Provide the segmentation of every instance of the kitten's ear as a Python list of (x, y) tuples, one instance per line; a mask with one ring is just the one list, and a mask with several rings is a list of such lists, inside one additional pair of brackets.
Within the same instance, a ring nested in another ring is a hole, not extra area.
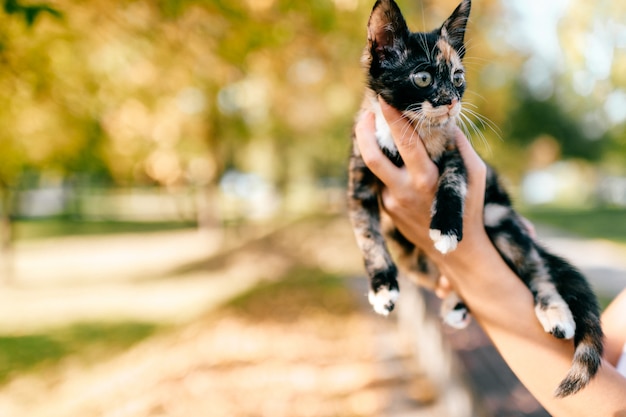
[(467, 22), (468, 21), (471, 7), (471, 0), (463, 0), (457, 7), (450, 17), (445, 21), (440, 30), (440, 34), (444, 37), (459, 54), (462, 59), (465, 53), (464, 38)]
[(368, 24), (368, 35), (369, 49), (373, 57), (382, 63), (399, 55), (399, 52), (404, 45), (408, 34), (408, 28), (399, 8), (394, 0), (378, 0), (374, 6)]

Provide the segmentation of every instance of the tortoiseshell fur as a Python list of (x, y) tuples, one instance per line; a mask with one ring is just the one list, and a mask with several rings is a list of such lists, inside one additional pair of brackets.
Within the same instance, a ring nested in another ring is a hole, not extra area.
[[(376, 137), (383, 151), (397, 167), (403, 164), (376, 98), (381, 97), (411, 121), (440, 173), (438, 188), (431, 212), (430, 236), (436, 248), (443, 253), (453, 251), (462, 238), (464, 205), (467, 189), (467, 173), (452, 133), (461, 111), (461, 102), (465, 89), (463, 59), (465, 54), (464, 37), (471, 6), (471, 0), (463, 0), (441, 27), (430, 32), (410, 32), (397, 4), (392, 0), (378, 0), (374, 6), (368, 25), (368, 42), (363, 59), (368, 81), (363, 108), (376, 114)], [(573, 394), (583, 388), (596, 373), (600, 365), (603, 348), (603, 335), (600, 325), (598, 304), (587, 282), (580, 272), (563, 259), (550, 253), (530, 236), (520, 216), (513, 210), (509, 196), (501, 186), (494, 171), (488, 169), (484, 213), (486, 232), (504, 260), (532, 292), (537, 316), (545, 330), (558, 338), (573, 339), (576, 347), (572, 368), (556, 390), (556, 395), (561, 397)], [(396, 266), (387, 248), (384, 234), (399, 248), (398, 260), (402, 269), (423, 284), (432, 286), (439, 274), (435, 265), (391, 224), (382, 227), (384, 214), (380, 206), (381, 181), (367, 168), (361, 157), (353, 133), (353, 145), (349, 169), (349, 213), (370, 281), (369, 299), (377, 313), (387, 315), (392, 311), (399, 294)], [(467, 324), (467, 308), (454, 293), (444, 304), (444, 321), (460, 329)]]

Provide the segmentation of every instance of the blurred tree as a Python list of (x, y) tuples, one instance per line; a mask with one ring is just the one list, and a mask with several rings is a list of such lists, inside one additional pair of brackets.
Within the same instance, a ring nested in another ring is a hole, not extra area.
[[(4, 13), (0, 12), (0, 89), (6, 94), (0, 98), (0, 181), (4, 214), (11, 205), (9, 193), (27, 170), (41, 183), (51, 178), (67, 181), (96, 181), (122, 185), (157, 185), (169, 189), (189, 186), (213, 191), (226, 170), (254, 171), (286, 192), (314, 186), (317, 180), (344, 179), (350, 126), (361, 99), (364, 79), (359, 63), (366, 36), (366, 24), (373, 2), (369, 0), (171, 0), (119, 2), (92, 0), (77, 2), (58, 0), (51, 4), (4, 0)], [(492, 156), (504, 170), (520, 172), (525, 161), (518, 154), (534, 136), (548, 133), (563, 145), (563, 154), (605, 160), (610, 152), (622, 154), (625, 147), (620, 121), (626, 120), (626, 93), (612, 90), (624, 85), (626, 62), (623, 26), (617, 18), (625, 11), (621, 3), (609, 2), (611, 22), (603, 33), (603, 21), (580, 0), (564, 6), (560, 18), (532, 26), (535, 15), (527, 15), (536, 0), (520, 3), (486, 0), (474, 3), (468, 36), (466, 113), (477, 127), (468, 133), (491, 144)], [(440, 24), (458, 4), (458, 0), (399, 1), (411, 28), (426, 31)], [(565, 46), (561, 67), (545, 71), (531, 34), (559, 34)], [(610, 45), (612, 67), (599, 55), (590, 56), (584, 44)], [(503, 141), (499, 140), (496, 126), (504, 126)], [(295, 200), (310, 204), (299, 194)]]
[[(516, 97), (509, 109), (504, 137), (511, 138), (514, 146), (527, 145), (542, 135), (550, 135), (560, 146), (563, 157), (584, 159), (605, 166), (612, 161), (620, 160), (618, 171), (626, 172), (623, 161), (626, 156), (620, 143), (624, 142), (624, 124), (626, 120), (626, 73), (623, 69), (626, 65), (626, 29), (622, 22), (626, 19), (626, 4), (622, 2), (603, 2), (592, 5), (581, 0), (550, 3), (549, 7), (537, 0), (524, 3), (507, 3), (500, 31), (510, 50), (521, 57), (517, 77), (508, 87)], [(520, 29), (513, 32), (507, 29), (515, 26)], [(522, 147), (519, 152), (526, 152)]]
[(4, 12), (10, 15), (17, 15), (23, 18), (28, 26), (32, 26), (41, 14), (49, 14), (58, 18), (61, 17), (61, 13), (55, 8), (47, 4), (26, 4), (28, 5), (23, 4), (17, 0), (4, 0)]
[(60, 19), (61, 14), (58, 10), (46, 4), (32, 5), (24, 5), (16, 0), (5, 0), (3, 10), (5, 14), (0, 16), (0, 84), (6, 95), (0, 99), (1, 106), (0, 117), (3, 121), (0, 133), (0, 146), (2, 150), (0, 154), (0, 254), (2, 265), (4, 282), (9, 282), (11, 275), (11, 262), (10, 255), (12, 251), (13, 233), (12, 217), (15, 205), (15, 196), (14, 192), (18, 178), (27, 161), (23, 146), (15, 136), (10, 126), (14, 119), (12, 114), (12, 97), (20, 95), (22, 84), (27, 71), (15, 62), (15, 35), (23, 30), (15, 21), (15, 17), (22, 18), (26, 26), (30, 28), (41, 14), (47, 14)]
[(576, 115), (567, 112), (566, 108), (560, 104), (555, 96), (542, 100), (538, 99), (525, 89), (518, 87), (521, 91), (516, 95), (517, 100), (511, 111), (505, 131), (509, 139), (522, 145), (527, 145), (543, 135), (550, 135), (560, 146), (561, 155), (566, 158), (578, 158), (596, 161), (603, 155), (605, 144), (600, 140), (591, 140), (585, 133)]

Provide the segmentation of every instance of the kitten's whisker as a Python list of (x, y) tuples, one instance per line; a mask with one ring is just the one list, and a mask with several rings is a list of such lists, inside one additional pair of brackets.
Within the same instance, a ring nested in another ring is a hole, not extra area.
[(485, 135), (482, 129), (480, 129), (478, 125), (466, 115), (462, 115), (462, 116), (465, 121), (480, 140), (482, 143), (489, 151), (491, 154), (491, 148), (490, 144)]
[(492, 63), (495, 61), (494, 60), (478, 56), (473, 56), (469, 57), (465, 57), (463, 60), (464, 64), (470, 63), (479, 62), (483, 64), (488, 63)]
[(487, 101), (485, 97), (478, 93), (472, 90), (466, 90), (466, 94), (468, 93), (473, 95), (486, 102)]
[(471, 140), (471, 136), (466, 124), (465, 120), (461, 117), (460, 116), (457, 120), (457, 121), (466, 137), (470, 138), (470, 142)]
[(434, 53), (436, 46), (437, 48), (436, 44), (435, 44), (429, 54), (431, 62), (432, 62), (436, 61), (432, 58), (436, 55)]
[(469, 113), (473, 116), (480, 120), (480, 121), (486, 125), (490, 125), (494, 130), (500, 130), (495, 123), (494, 123), (486, 117), (482, 115), (473, 109), (478, 109), (478, 105), (473, 103), (464, 101), (462, 104), (462, 112), (464, 111)]
[(501, 140), (502, 140), (501, 134), (501, 130), (496, 124), (486, 117), (473, 110), (468, 108), (464, 108), (463, 111), (467, 113), (477, 119), (481, 124), (484, 128), (488, 128), (490, 130)]
[[(401, 138), (397, 138), (404, 141), (406, 138), (410, 128), (414, 125), (416, 116), (413, 114), (416, 112), (410, 110), (412, 106), (411, 106), (404, 111), (403, 114), (404, 116), (409, 122), (403, 129), (401, 133)], [(392, 123), (393, 124), (404, 121), (401, 119), (399, 119)], [(411, 144), (410, 140), (413, 138), (409, 137), (409, 144)]]
[(464, 107), (466, 106), (470, 106), (474, 108), (478, 108), (478, 105), (474, 104), (476, 103), (468, 102), (464, 102), (466, 101), (462, 102), (462, 106)]
[[(420, 109), (412, 112), (407, 115), (407, 116), (411, 123), (410, 124), (413, 130), (410, 137), (411, 141), (408, 143), (413, 146), (413, 140), (417, 141), (420, 136), (420, 132), (424, 124), (427, 123), (427, 118), (423, 113), (420, 105), (410, 106), (410, 107), (414, 107)], [(407, 132), (403, 132), (403, 136), (406, 136)], [(407, 125), (407, 129), (409, 128)]]
[(469, 129), (466, 125), (468, 124), (471, 129), (480, 140), (483, 145), (487, 150), (490, 155), (492, 154), (492, 149), (488, 141), (481, 130), (478, 127), (467, 115), (461, 113), (461, 121), (463, 128), (467, 135), (470, 139), (470, 141), (473, 145), (472, 135), (469, 133)]
[[(419, 130), (418, 128), (422, 123), (424, 119), (423, 112), (420, 104), (411, 104), (406, 110), (404, 114), (409, 119), (411, 127), (413, 128), (413, 133), (417, 133), (419, 136)], [(407, 133), (409, 128), (408, 125), (403, 133), (403, 138)], [(411, 139), (415, 136), (411, 133)]]
[[(475, 42), (471, 39), (467, 39), (464, 44), (463, 49), (466, 54), (473, 49), (474, 49), (476, 42)], [(465, 61), (465, 58), (464, 59)]]
[(466, 137), (471, 141), (469, 142), (473, 144), (472, 136), (470, 131), (467, 125), (467, 123), (463, 115), (459, 115), (461, 116), (457, 119)]
[(426, 35), (420, 33), (419, 37), (420, 43), (423, 49), (427, 55), (427, 59), (430, 61), (431, 61), (431, 57), (430, 57), (426, 39)]
[(414, 115), (412, 125), (414, 134), (411, 136), (414, 138), (419, 138), (420, 132), (421, 127), (425, 121), (425, 118), (421, 111)]

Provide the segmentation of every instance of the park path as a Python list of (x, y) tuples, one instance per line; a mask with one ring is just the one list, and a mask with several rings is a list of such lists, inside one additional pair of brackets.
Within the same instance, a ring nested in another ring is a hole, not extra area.
[(105, 236), (91, 236), (52, 238), (17, 243), (12, 263), (11, 284), (0, 289), (0, 331), (28, 331), (43, 327), (62, 326), (75, 321), (122, 320), (150, 321), (175, 323), (184, 322), (238, 294), (253, 285), (265, 274), (280, 273), (285, 263), (277, 257), (267, 256), (260, 262), (258, 252), (252, 249), (227, 258), (227, 263), (213, 269), (206, 267), (207, 260), (229, 252), (263, 234), (254, 234), (249, 237), (229, 237), (218, 231), (190, 229), (186, 230)]
[[(217, 231), (185, 230), (108, 236), (54, 238), (18, 244), (15, 253), (13, 285), (0, 290), (0, 330), (28, 329), (40, 326), (61, 325), (76, 318), (83, 320), (120, 319), (149, 320), (181, 322), (224, 301), (251, 286), (260, 279), (278, 274), (291, 264), (285, 256), (265, 252), (253, 247), (227, 259), (227, 264), (218, 268), (202, 267), (208, 258), (218, 257), (260, 235), (227, 237)], [(544, 244), (582, 269), (598, 294), (610, 298), (626, 287), (626, 245), (599, 239), (582, 239), (541, 227), (538, 233)], [(340, 220), (333, 230), (317, 230), (313, 227), (301, 227), (292, 250), (304, 257), (310, 252), (311, 261), (331, 270), (348, 275), (362, 275), (359, 255), (346, 224)]]
[[(128, 235), (50, 239), (19, 244), (16, 251), (14, 285), (0, 289), (0, 332), (26, 333), (37, 328), (66, 325), (77, 321), (126, 320), (184, 323), (219, 306), (225, 301), (259, 282), (282, 274), (295, 264), (303, 262), (348, 277), (362, 277), (362, 269), (349, 227), (344, 219), (305, 223), (286, 228), (269, 252), (266, 241), (244, 236), (225, 236), (215, 232), (203, 233), (194, 230)], [(202, 345), (212, 343), (212, 329), (198, 329), (193, 343), (161, 339), (88, 370), (72, 369), (68, 381), (27, 391), (23, 380), (0, 392), (0, 417), (43, 416), (67, 415), (72, 411), (80, 411), (81, 416), (106, 415), (89, 407), (119, 401), (120, 407), (109, 410), (116, 416), (160, 415), (133, 412), (139, 405), (127, 395), (125, 386), (146, 385), (140, 381), (151, 381), (160, 387), (154, 394), (135, 392), (134, 397), (157, 409), (164, 393), (179, 386), (181, 368), (173, 370), (160, 359), (164, 349), (179, 358), (177, 366), (187, 366), (185, 375), (198, 377), (190, 382), (191, 392), (200, 392), (210, 386), (204, 368), (213, 366), (212, 362), (195, 362), (190, 358), (203, 356), (193, 353)], [(380, 405), (380, 395), (349, 398), (350, 405), (378, 410), (371, 415), (389, 417), (417, 416), (421, 417), (466, 416), (459, 410), (461, 402), (471, 410), (472, 416), (482, 415), (473, 406), (462, 386), (457, 387), (446, 401), (411, 400), (407, 393), (415, 390), (416, 383), (422, 393), (429, 388), (424, 378), (407, 378), (406, 371), (416, 366), (410, 359), (412, 347), (394, 342), (395, 322), (373, 316), (364, 302), (365, 318), (353, 323), (360, 346), (374, 346), (374, 352), (365, 354), (367, 360), (354, 363), (336, 353), (334, 359), (347, 361), (357, 375), (370, 375), (368, 384), (362, 386), (366, 393), (384, 386), (386, 405)], [(588, 274), (596, 290), (606, 296), (613, 295), (626, 285), (626, 246), (605, 241), (579, 239), (541, 228), (539, 234), (546, 245), (571, 260)], [(438, 341), (433, 349), (440, 355), (438, 361), (429, 358), (436, 369), (454, 373), (458, 365)], [(264, 334), (226, 322), (224, 329), (237, 333), (248, 332), (261, 339)], [(349, 279), (358, 294), (365, 294), (364, 279)], [(275, 329), (267, 328), (267, 339), (292, 337)], [(418, 305), (418, 311), (408, 311), (411, 318), (424, 313)], [(35, 395), (47, 400), (39, 404), (31, 400)], [(431, 358), (433, 353), (423, 351), (416, 355)], [(429, 374), (422, 368), (413, 375)], [(287, 374), (292, 375), (293, 365), (288, 365)], [(50, 402), (60, 404), (57, 408), (49, 408)], [(368, 365), (372, 357), (376, 359), (376, 365)], [(202, 400), (184, 397), (186, 402)], [(216, 352), (204, 351), (205, 356)]]
[[(466, 417), (462, 408), (471, 401), (463, 387), (456, 385), (445, 401), (439, 401), (429, 377), (414, 362), (409, 345), (398, 340), (395, 320), (375, 316), (365, 302), (366, 285), (362, 275), (362, 268), (348, 223), (344, 218), (299, 223), (258, 239), (227, 239), (219, 235), (200, 235), (195, 230), (120, 236), (53, 239), (17, 246), (14, 285), (0, 290), (0, 331), (18, 333), (85, 320), (149, 320), (181, 324), (171, 333), (150, 339), (119, 356), (86, 368), (72, 364), (52, 378), (24, 376), (0, 390), (0, 417), (113, 416), (266, 416), (319, 416), (343, 414), (383, 417)], [(314, 266), (346, 277), (363, 301), (363, 311), (347, 318), (336, 317), (316, 324), (313, 318), (301, 320), (291, 326), (245, 322), (227, 317), (215, 320), (193, 320), (194, 315), (204, 317), (220, 304), (262, 280), (282, 275), (295, 265)]]

